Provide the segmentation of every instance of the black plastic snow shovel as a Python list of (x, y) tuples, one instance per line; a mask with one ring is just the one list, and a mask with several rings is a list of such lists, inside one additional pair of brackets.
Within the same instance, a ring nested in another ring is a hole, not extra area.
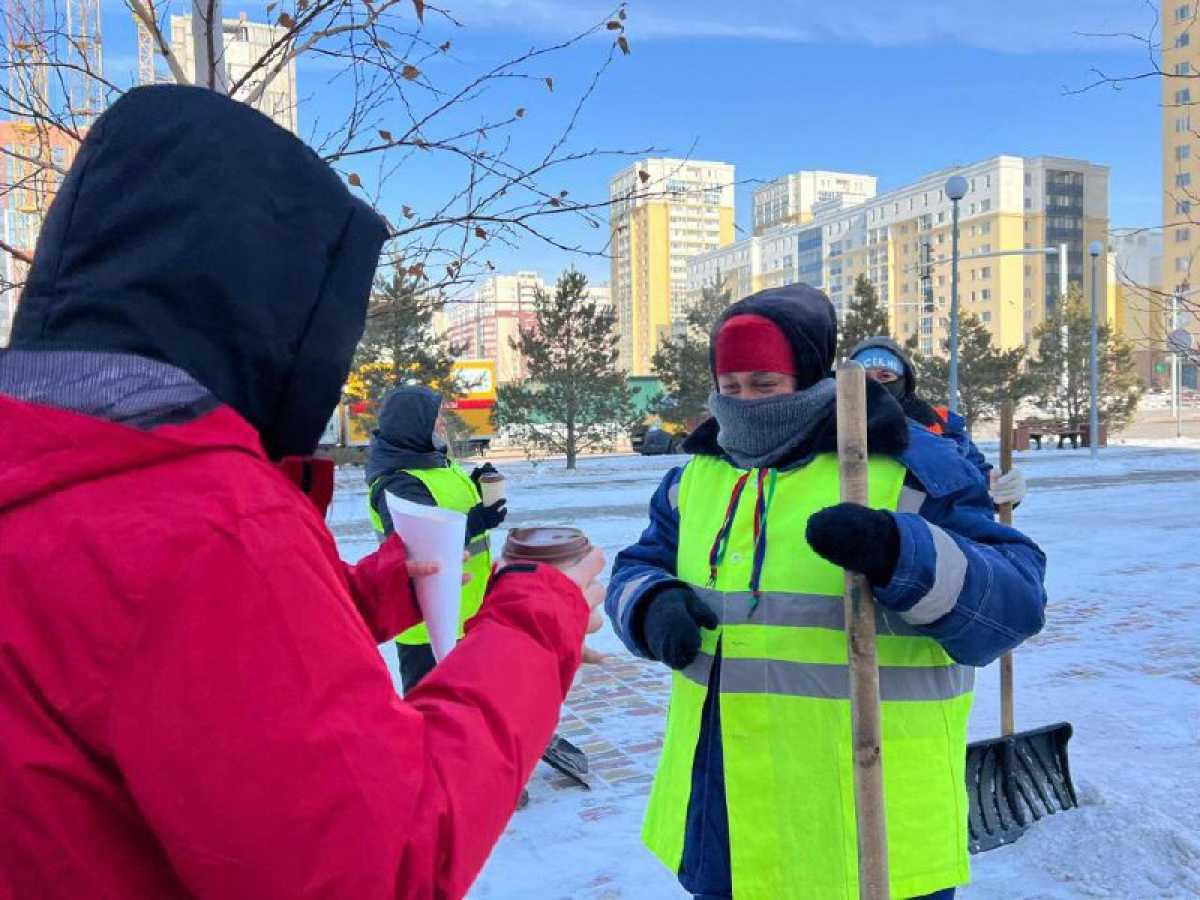
[(566, 739), (555, 733), (543, 754), (541, 759), (557, 771), (587, 790), (591, 789), (590, 784), (583, 776), (588, 773), (589, 765), (586, 753)]
[[(1013, 661), (1011, 651), (1000, 659), (1002, 736), (998, 738), (972, 743), (967, 746), (966, 775), (969, 804), (969, 848), (971, 853), (979, 853), (1014, 842), (1038, 819), (1078, 805), (1068, 763), (1067, 744), (1073, 732), (1072, 726), (1065, 722), (1019, 733), (1014, 731), (1013, 682)], [(1006, 473), (1011, 469), (1013, 441), (1013, 405), (1007, 400), (1001, 408), (1001, 470)], [(999, 516), (1003, 525), (1012, 523), (1012, 505), (1006, 504), (1000, 507)]]

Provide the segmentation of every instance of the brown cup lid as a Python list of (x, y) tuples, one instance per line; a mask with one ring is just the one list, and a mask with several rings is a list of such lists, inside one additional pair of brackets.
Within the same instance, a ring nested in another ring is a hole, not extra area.
[(563, 527), (532, 527), (515, 529), (509, 532), (503, 551), (504, 558), (510, 560), (516, 559), (552, 563), (559, 563), (580, 558), (586, 554), (591, 545), (585, 534), (577, 528)]
[(479, 479), (481, 483), (495, 483), (505, 481), (505, 476), (498, 472), (488, 472), (481, 475)]

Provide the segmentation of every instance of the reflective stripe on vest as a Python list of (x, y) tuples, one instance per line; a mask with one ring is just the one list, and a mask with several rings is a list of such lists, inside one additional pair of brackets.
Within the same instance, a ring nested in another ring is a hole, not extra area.
[[(848, 669), (841, 570), (817, 556), (803, 537), (809, 516), (840, 501), (836, 458), (825, 454), (799, 470), (778, 473), (766, 523), (767, 548), (757, 603), (749, 590), (753, 560), (754, 472), (740, 500), (716, 579), (710, 579), (710, 550), (724, 520), (731, 493), (743, 472), (718, 459), (698, 456), (689, 463), (680, 482), (677, 572), (717, 614), (720, 626), (702, 633), (701, 655), (686, 671), (673, 673), (664, 747), (642, 833), (650, 849), (675, 872), (681, 862), (701, 714), (719, 647), (721, 731), (734, 896), (741, 900), (853, 900), (858, 896)], [(895, 898), (917, 896), (968, 881), (965, 772), (966, 723), (972, 697), (973, 669), (956, 665), (942, 648), (897, 616), (880, 609), (877, 620), (891, 892)], [(895, 460), (873, 458), (868, 468), (871, 506), (897, 509), (906, 472)]]
[[(407, 469), (402, 471), (422, 482), (438, 507), (467, 514), (480, 500), (480, 494), (474, 483), (457, 463), (451, 462), (446, 467), (423, 469)], [(471, 580), (462, 589), (460, 613), (460, 638), (463, 632), (462, 625), (479, 611), (490, 575), (491, 561), (489, 538), (486, 534), (472, 536), (466, 547), (468, 558), (464, 565), (464, 571), (471, 575)], [(429, 640), (426, 627), (421, 624), (409, 628), (396, 638), (397, 642), (409, 645), (427, 644)], [(373, 503), (369, 503), (373, 523), (379, 532), (383, 531), (382, 523)], [(382, 478), (372, 485), (371, 495), (376, 494), (376, 486), (382, 482)]]

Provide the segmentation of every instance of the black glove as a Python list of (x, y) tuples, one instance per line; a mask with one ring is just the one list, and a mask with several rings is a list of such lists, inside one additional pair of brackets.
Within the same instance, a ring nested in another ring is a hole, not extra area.
[(891, 513), (872, 509), (853, 503), (844, 503), (818, 511), (809, 520), (806, 531), (807, 541), (819, 555), (841, 567), (865, 575), (874, 587), (885, 587), (892, 578), (900, 553), (900, 537), (898, 528)]
[(475, 536), (498, 527), (505, 519), (507, 515), (506, 500), (502, 499), (491, 506), (485, 506), (481, 503), (475, 505), (467, 514), (467, 537)]
[(717, 615), (690, 588), (676, 585), (665, 589), (650, 598), (644, 614), (641, 629), (644, 642), (651, 655), (674, 669), (684, 669), (696, 659), (701, 645), (700, 627), (715, 629), (719, 623)]
[(483, 465), (474, 469), (469, 476), (474, 485), (478, 488), (480, 484), (480, 479), (483, 475), (497, 473), (496, 469), (489, 461)]

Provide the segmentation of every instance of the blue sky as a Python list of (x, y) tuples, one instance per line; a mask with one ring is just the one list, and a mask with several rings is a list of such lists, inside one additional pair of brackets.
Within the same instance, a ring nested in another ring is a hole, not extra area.
[[(1146, 48), (1130, 40), (1087, 37), (1081, 33), (1149, 30), (1156, 6), (1139, 0), (1004, 0), (842, 0), (836, 3), (805, 0), (632, 0), (626, 24), (633, 53), (613, 64), (589, 103), (573, 138), (573, 147), (656, 148), (663, 154), (729, 161), (738, 167), (737, 224), (748, 229), (751, 182), (810, 167), (875, 173), (882, 191), (900, 185), (928, 171), (1001, 153), (1079, 156), (1111, 167), (1111, 216), (1114, 226), (1151, 226), (1159, 220), (1160, 139), (1158, 83), (1153, 79), (1078, 95), (1068, 92), (1092, 80), (1091, 68), (1124, 74), (1146, 69)], [(466, 26), (455, 29), (430, 18), (431, 37), (450, 36), (455, 49), (429, 73), (450, 82), (534, 44), (564, 36), (604, 16), (610, 5), (589, 0), (438, 0)], [(547, 62), (544, 72), (556, 79), (553, 95), (536, 81), (505, 85), (480, 100), (472, 115), (523, 105), (530, 111), (514, 135), (513, 153), (530, 158), (543, 152), (607, 48), (608, 37), (600, 37)], [(461, 173), (416, 162), (390, 181), (384, 200), (424, 208), (438, 200)], [(550, 275), (573, 261), (593, 278), (608, 279), (605, 259), (576, 258), (531, 241), (493, 256), (500, 269), (537, 268)], [(619, 163), (610, 159), (582, 162), (563, 173), (561, 188), (578, 198), (600, 198)], [(115, 12), (105, 20), (111, 72), (131, 62), (120, 34), (129, 18)], [(299, 72), (301, 95), (329, 98), (328, 71), (308, 63)], [(596, 244), (597, 233), (563, 224), (561, 237)], [(329, 101), (317, 98), (306, 115), (310, 122)], [(226, 16), (243, 8), (226, 0)]]

